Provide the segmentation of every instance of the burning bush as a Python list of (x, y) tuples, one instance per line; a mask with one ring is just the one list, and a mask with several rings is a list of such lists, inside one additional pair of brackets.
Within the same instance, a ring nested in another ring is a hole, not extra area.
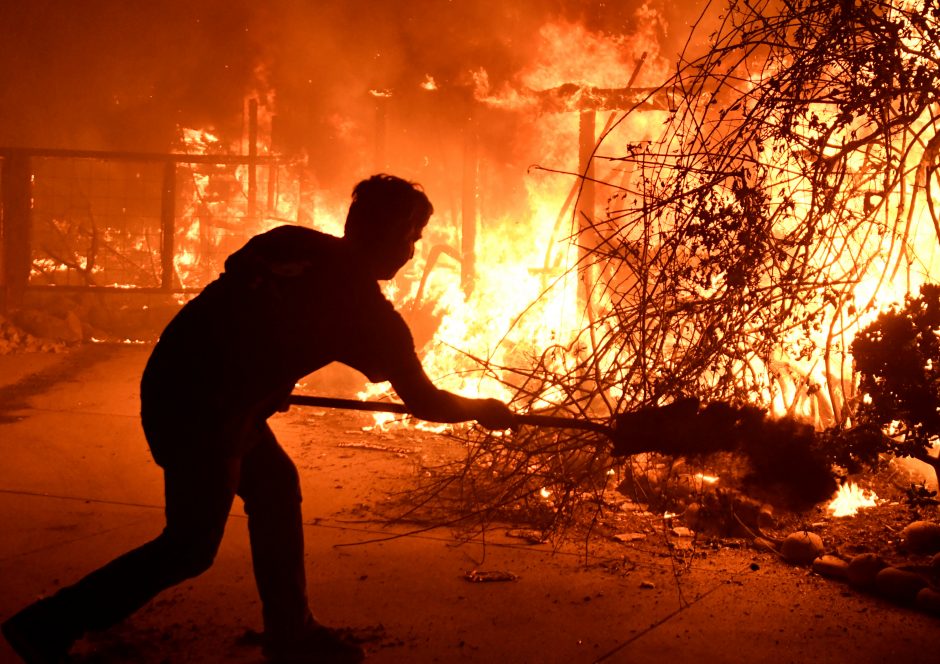
[(926, 284), (918, 296), (907, 296), (904, 308), (885, 311), (872, 323), (858, 334), (852, 344), (852, 351), (859, 376), (859, 392), (861, 399), (856, 411), (854, 426), (844, 434), (842, 456), (843, 462), (875, 466), (882, 454), (912, 457), (931, 465), (936, 472), (940, 471), (940, 460), (929, 453), (940, 434), (940, 313), (940, 285)]

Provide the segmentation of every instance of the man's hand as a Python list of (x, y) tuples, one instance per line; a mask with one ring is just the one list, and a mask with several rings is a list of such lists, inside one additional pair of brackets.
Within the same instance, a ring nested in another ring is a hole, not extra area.
[(515, 422), (515, 417), (512, 411), (502, 402), (496, 399), (475, 399), (473, 402), (473, 419), (477, 420), (481, 425), (489, 429), (507, 429), (512, 427)]
[(393, 388), (413, 415), (417, 418), (432, 422), (450, 423), (465, 422), (475, 420), (485, 427), (491, 429), (510, 429), (515, 423), (515, 415), (504, 403), (496, 399), (480, 399), (462, 396), (436, 387), (419, 366), (416, 371), (396, 376), (391, 381)]

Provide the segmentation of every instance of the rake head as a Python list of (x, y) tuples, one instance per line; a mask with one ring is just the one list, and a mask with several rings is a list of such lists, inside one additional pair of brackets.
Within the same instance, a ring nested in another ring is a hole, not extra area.
[(758, 494), (796, 511), (804, 511), (832, 496), (837, 487), (830, 465), (821, 454), (813, 427), (792, 418), (772, 418), (755, 406), (737, 406), (722, 402), (715, 402), (702, 406), (696, 398), (685, 398), (663, 407), (622, 414), (617, 417), (612, 437), (615, 455), (631, 455), (648, 451), (671, 456), (696, 457), (726, 451), (747, 461), (748, 471), (743, 479), (744, 489), (752, 495)]

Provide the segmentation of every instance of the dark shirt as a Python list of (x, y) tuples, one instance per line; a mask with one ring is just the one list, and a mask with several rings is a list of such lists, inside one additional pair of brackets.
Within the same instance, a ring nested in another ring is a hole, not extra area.
[(217, 441), (201, 443), (209, 447), (240, 450), (239, 436), (244, 427), (265, 420), (282, 405), (299, 379), (334, 361), (348, 364), (376, 383), (421, 369), (407, 325), (342, 239), (299, 226), (282, 226), (257, 236), (226, 259), (224, 273), (180, 311), (163, 332), (145, 368), (141, 385), (142, 417), (149, 439), (154, 432), (179, 433), (180, 428)]

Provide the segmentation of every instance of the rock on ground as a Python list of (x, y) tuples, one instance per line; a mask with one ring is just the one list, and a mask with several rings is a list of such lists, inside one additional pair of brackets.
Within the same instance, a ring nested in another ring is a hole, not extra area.
[(824, 553), (824, 546), (821, 538), (817, 534), (807, 531), (797, 531), (788, 536), (781, 545), (781, 554), (786, 561), (796, 565), (810, 565), (813, 561)]

